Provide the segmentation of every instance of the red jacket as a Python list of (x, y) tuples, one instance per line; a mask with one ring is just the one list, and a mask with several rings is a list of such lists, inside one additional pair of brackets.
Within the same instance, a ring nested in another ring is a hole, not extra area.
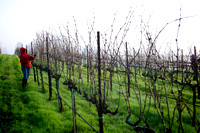
[(27, 54), (25, 48), (21, 47), (23, 48), (20, 48), (20, 53), (21, 53), (19, 58), (20, 58), (21, 67), (22, 66), (27, 66), (25, 67), (31, 68), (31, 66), (30, 61), (35, 59), (35, 58)]

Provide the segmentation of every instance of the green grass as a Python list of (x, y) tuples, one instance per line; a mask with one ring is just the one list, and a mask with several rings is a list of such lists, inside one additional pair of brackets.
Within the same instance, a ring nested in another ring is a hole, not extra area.
[[(48, 87), (49, 86), (45, 85), (45, 94), (42, 93), (42, 88), (35, 83), (33, 79), (33, 75), (32, 70), (28, 82), (28, 86), (24, 90), (21, 86), (22, 73), (19, 60), (17, 56), (5, 55), (0, 55), (1, 72), (0, 75), (1, 79), (0, 80), (0, 110), (1, 114), (0, 116), (1, 124), (1, 128), (0, 132), (4, 133), (5, 132), (26, 132), (40, 133), (49, 132), (53, 132), (64, 133), (73, 131), (73, 122), (72, 111), (67, 105), (63, 103), (64, 107), (63, 112), (59, 113), (57, 100), (57, 96), (53, 93), (53, 97), (52, 101), (48, 101), (49, 95), (48, 91)], [(82, 96), (76, 94), (76, 106), (77, 112), (91, 124), (95, 129), (99, 130), (98, 123), (98, 117), (97, 113), (96, 108), (93, 104), (88, 103)], [(105, 132), (131, 132), (132, 128), (127, 125), (122, 117), (117, 117), (110, 119), (110, 115), (106, 115), (104, 119)], [(71, 107), (71, 93), (66, 86), (62, 85), (62, 81), (65, 81), (62, 78), (60, 85), (60, 94)], [(93, 129), (88, 126), (79, 116), (75, 116), (77, 117), (77, 128), (78, 132), (83, 132), (87, 133), (89, 132), (93, 132)], [(47, 75), (44, 71), (44, 79), (47, 83)], [(53, 84), (55, 87), (55, 80), (53, 80)], [(118, 124), (114, 123), (117, 119)]]
[(23, 89), (21, 86), (22, 73), (21, 73), (19, 60), (17, 56), (4, 55), (0, 55), (1, 73), (1, 77), (5, 76), (5, 78), (1, 78), (0, 83), (1, 84), (0, 89), (1, 89), (0, 93), (1, 104), (0, 108), (1, 116), (1, 132), (40, 132), (72, 132), (72, 118), (70, 117), (71, 111), (67, 108), (63, 114), (58, 113), (56, 104), (56, 100), (52, 101), (48, 101), (48, 94), (42, 94), (39, 88), (36, 84), (31, 81), (34, 81), (30, 78), (28, 82), (28, 87)]
[[(53, 97), (52, 101), (49, 101), (49, 94), (48, 87), (45, 83), (45, 92), (43, 95), (41, 84), (39, 87), (36, 81), (35, 83), (32, 70), (28, 81), (28, 85), (26, 88), (22, 88), (21, 85), (22, 74), (19, 60), (17, 56), (5, 55), (0, 55), (0, 119), (1, 123), (0, 128), (2, 133), (7, 132), (25, 132), (41, 133), (48, 132), (69, 133), (73, 131), (73, 122), (72, 111), (63, 101), (63, 112), (59, 113), (57, 96), (53, 93)], [(135, 132), (134, 128), (125, 123), (126, 118), (128, 114), (125, 98), (121, 95), (120, 105), (119, 109), (118, 114), (114, 116), (110, 114), (104, 114), (104, 131), (107, 133), (124, 133)], [(82, 95), (75, 93), (76, 99), (76, 111), (92, 125), (95, 129), (99, 131), (98, 114), (96, 106), (86, 101)], [(147, 120), (151, 127), (157, 132), (163, 132), (163, 127), (160, 119), (157, 112), (154, 107), (154, 104), (151, 97), (150, 112)], [(131, 110), (131, 116), (130, 120), (133, 124), (139, 119), (140, 113), (140, 108), (134, 92), (133, 88), (131, 88), (131, 97), (129, 98)], [(113, 84), (114, 91), (112, 92), (109, 91), (109, 96), (108, 101), (110, 110), (115, 110), (118, 104), (119, 98), (119, 84)], [(63, 99), (71, 106), (71, 93), (67, 86), (62, 84), (65, 80), (63, 74), (60, 80), (60, 94)], [(194, 128), (191, 125), (191, 119), (185, 108), (182, 114), (182, 119), (184, 127), (185, 132), (196, 132)], [(77, 128), (78, 132), (83, 132), (87, 133), (93, 131), (77, 114)], [(165, 102), (165, 98), (162, 98), (162, 106), (165, 120), (167, 126), (167, 108)], [(145, 78), (139, 75), (138, 76), (138, 87), (144, 89), (146, 85), (144, 84)], [(178, 113), (176, 109), (176, 113), (174, 122), (172, 132), (178, 132), (178, 123), (176, 122), (178, 118)], [(119, 82), (115, 73), (113, 78), (113, 82), (120, 83), (124, 83), (124, 75), (120, 75), (122, 76)], [(85, 89), (86, 89), (89, 94), (89, 87), (87, 84), (87, 80), (86, 75), (82, 74)], [(170, 114), (172, 114), (175, 105), (174, 100), (169, 100), (170, 110)], [(186, 88), (183, 95), (184, 97), (188, 97), (192, 95), (190, 88)], [(145, 96), (145, 92), (141, 91), (142, 108), (143, 108)], [(48, 77), (46, 72), (43, 72), (44, 81), (48, 83)], [(197, 117), (200, 118), (200, 111), (197, 107)], [(52, 79), (53, 87), (55, 90), (55, 81), (56, 80)], [(87, 69), (82, 67), (82, 72), (86, 73)], [(168, 88), (170, 94), (170, 85), (166, 83)], [(176, 84), (174, 84), (174, 90), (177, 92)], [(138, 125), (145, 126), (144, 122), (142, 122)], [(78, 73), (75, 73), (75, 76), (78, 77)], [(76, 78), (77, 84), (78, 87), (78, 78)], [(122, 88), (124, 92), (126, 91), (123, 86)], [(199, 100), (197, 100), (197, 104), (200, 104)], [(137, 89), (136, 94), (140, 93)], [(147, 112), (145, 109), (145, 116)], [(147, 104), (148, 107), (149, 100)], [(133, 83), (131, 86), (133, 87)]]

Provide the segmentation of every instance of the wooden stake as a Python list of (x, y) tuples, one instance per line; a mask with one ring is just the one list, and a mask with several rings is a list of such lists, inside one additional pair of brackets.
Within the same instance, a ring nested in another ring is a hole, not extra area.
[(183, 85), (183, 72), (184, 66), (183, 61), (184, 63), (183, 56), (183, 49), (181, 50), (182, 56), (181, 55), (182, 59), (182, 68), (181, 66), (182, 72), (182, 78), (181, 82)]
[(52, 98), (52, 91), (51, 86), (52, 88), (52, 83), (50, 74), (49, 63), (49, 55), (48, 50), (49, 52), (48, 43), (48, 37), (46, 37), (46, 44), (47, 58), (47, 64), (48, 72), (49, 86), (49, 99), (51, 102)]
[(128, 81), (128, 95), (130, 98), (130, 74), (129, 70), (128, 57), (128, 53), (127, 42), (125, 43), (126, 51), (126, 70)]
[[(56, 87), (58, 96), (58, 100), (59, 110), (60, 114), (63, 110), (62, 99), (60, 98), (59, 89), (59, 79), (60, 78), (56, 77)], [(57, 74), (56, 75), (57, 77)]]
[(198, 68), (199, 70), (198, 66), (199, 67), (198, 65), (196, 52), (196, 48), (194, 45), (194, 49), (195, 63), (196, 67), (195, 70), (196, 68), (195, 72), (196, 70), (195, 75), (198, 88), (198, 99), (200, 99), (200, 86), (199, 77), (199, 73)]
[(98, 110), (99, 122), (100, 129), (100, 133), (103, 133), (104, 132), (103, 125), (103, 120), (102, 105), (102, 100), (101, 85), (101, 64), (100, 49), (100, 33), (98, 30), (97, 35), (97, 46), (98, 52), (97, 50), (98, 60), (98, 81), (99, 85), (98, 83), (99, 91), (99, 101), (98, 108), (99, 106)]
[(75, 111), (76, 111), (75, 101), (75, 97), (74, 93), (75, 93), (72, 87), (71, 89), (72, 103), (72, 107), (73, 121), (73, 132), (76, 133), (77, 131), (76, 119), (76, 115)]
[[(193, 112), (192, 125), (193, 126), (195, 127), (196, 113), (196, 104), (195, 106), (196, 102), (196, 86), (193, 86), (192, 90), (193, 92)], [(194, 66), (193, 65), (194, 68), (193, 67), (194, 71), (196, 71), (195, 69), (197, 69), (196, 66), (196, 48), (194, 45), (194, 54), (195, 64), (193, 64)], [(197, 74), (199, 73), (197, 72), (198, 73), (194, 72), (194, 76), (196, 77), (196, 73)], [(196, 78), (197, 82), (198, 84), (198, 78)]]
[[(34, 80), (36, 83), (36, 76), (35, 72), (34, 61), (30, 62), (32, 63), (34, 76)], [(31, 53), (33, 56), (33, 54), (32, 41), (31, 44)]]
[(40, 85), (38, 72), (38, 66), (36, 66), (36, 72), (38, 85)]
[(45, 93), (44, 83), (43, 82), (43, 74), (40, 66), (40, 72), (41, 78), (42, 88), (42, 92)]

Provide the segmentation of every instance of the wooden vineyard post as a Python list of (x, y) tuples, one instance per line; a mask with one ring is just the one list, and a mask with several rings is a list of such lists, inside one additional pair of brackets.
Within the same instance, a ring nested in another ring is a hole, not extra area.
[(136, 75), (137, 77), (137, 72), (136, 59), (136, 52), (134, 48), (134, 63), (135, 75), (135, 82), (137, 82), (137, 78)]
[(99, 94), (98, 93), (99, 97), (98, 112), (99, 119), (100, 133), (103, 133), (104, 132), (103, 125), (103, 119), (102, 104), (102, 99), (101, 84), (101, 64), (100, 49), (100, 33), (98, 30), (97, 35), (97, 48), (98, 62), (98, 80)]
[(198, 99), (200, 99), (200, 89), (199, 76), (199, 70), (198, 72), (199, 66), (198, 65), (196, 52), (196, 48), (194, 45), (194, 50), (195, 62), (196, 66), (195, 70), (196, 68), (195, 72), (196, 70), (195, 75), (197, 84), (198, 92)]
[(36, 65), (36, 73), (38, 85), (40, 85), (38, 72), (38, 65)]
[(183, 133), (184, 131), (182, 123), (182, 118), (181, 120), (182, 116), (182, 110), (183, 112), (182, 105), (182, 91), (180, 90), (178, 90), (178, 94), (177, 105), (177, 109), (179, 114), (178, 121), (179, 124), (178, 131), (180, 133), (180, 131), (181, 129)]
[(183, 53), (183, 49), (181, 50), (182, 56), (181, 55), (182, 60), (181, 58), (182, 62), (182, 67), (181, 65), (182, 73), (182, 78), (181, 82), (183, 85), (183, 74), (184, 64)]
[(56, 73), (57, 74), (53, 75), (56, 80), (56, 87), (58, 98), (58, 102), (59, 110), (60, 114), (63, 110), (62, 100), (60, 96), (59, 89), (59, 80), (61, 76), (61, 75), (58, 74), (58, 72), (60, 68), (59, 69), (60, 65), (59, 66), (60, 61), (56, 59), (58, 58), (55, 56), (59, 53), (56, 53), (56, 49), (54, 46), (54, 59), (55, 63)]
[(58, 97), (59, 113), (60, 111), (60, 114), (63, 110), (62, 99), (60, 98), (59, 89), (59, 78), (61, 77), (56, 74), (56, 86)]
[(76, 115), (75, 110), (76, 112), (75, 99), (75, 94), (74, 96), (75, 93), (74, 88), (73, 90), (73, 86), (71, 89), (72, 103), (72, 107), (73, 121), (73, 132), (76, 133), (77, 133), (77, 129), (76, 120)]
[[(196, 104), (195, 106), (196, 102), (196, 86), (194, 86), (192, 87), (193, 95), (193, 112), (192, 125), (193, 126), (195, 127), (196, 111)], [(196, 47), (194, 47), (194, 54), (195, 64), (193, 64), (193, 68), (195, 72), (196, 70), (194, 69), (198, 69), (195, 67), (197, 66), (196, 62), (197, 64), (196, 59)], [(194, 77), (197, 77), (195, 76), (199, 73), (197, 72), (198, 73), (194, 72)], [(196, 78), (197, 83), (198, 83), (198, 78)], [(196, 85), (200, 86), (199, 85), (199, 84)]]
[(51, 90), (52, 84), (50, 72), (49, 65), (49, 55), (48, 50), (49, 52), (48, 43), (48, 37), (46, 37), (46, 45), (47, 59), (47, 67), (48, 73), (49, 87), (49, 99), (51, 102), (52, 98), (52, 88)]
[(130, 98), (130, 74), (129, 70), (128, 57), (128, 53), (127, 42), (125, 43), (126, 51), (126, 69), (128, 81), (128, 95)]
[(177, 72), (176, 75), (177, 73), (177, 78), (176, 79), (178, 83), (179, 74), (178, 76), (179, 70), (179, 49), (177, 47), (177, 70), (176, 68)]
[(45, 93), (44, 85), (43, 78), (42, 67), (40, 63), (40, 73), (42, 86), (42, 92)]
[[(34, 78), (35, 83), (36, 81), (36, 77), (35, 70), (34, 61), (32, 61), (33, 68)], [(32, 41), (31, 44), (31, 53), (33, 56), (33, 54)]]
[(87, 86), (89, 83), (89, 49), (88, 51), (89, 47), (88, 46), (86, 47), (87, 51), (87, 59), (86, 57), (87, 62), (86, 60), (87, 64), (86, 62), (87, 66), (86, 64), (87, 70)]

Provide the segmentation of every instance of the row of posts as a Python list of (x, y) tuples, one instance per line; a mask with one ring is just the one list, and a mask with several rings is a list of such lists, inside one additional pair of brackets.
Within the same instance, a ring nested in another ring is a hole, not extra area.
[[(99, 123), (100, 133), (102, 133), (104, 132), (103, 125), (103, 118), (102, 105), (102, 101), (101, 82), (101, 57), (100, 52), (101, 54), (100, 45), (100, 32), (97, 32), (97, 47), (98, 65), (98, 85), (99, 89), (98, 94), (99, 97), (98, 110)], [(48, 72), (49, 90), (49, 100), (52, 100), (52, 86), (51, 75), (49, 67), (49, 55), (48, 50), (49, 52), (48, 41), (48, 36), (46, 39), (47, 63)], [(71, 92), (72, 100), (72, 108), (73, 118), (74, 132), (76, 133), (77, 131), (76, 120), (76, 116), (75, 109), (76, 111), (75, 100), (75, 96), (74, 94), (75, 92), (73, 88), (74, 87), (70, 88)], [(128, 56), (128, 52), (127, 43), (125, 44), (126, 50), (126, 66), (127, 66), (126, 70), (128, 81), (128, 95), (130, 98), (130, 72)], [(196, 111), (195, 105), (196, 101), (196, 90), (197, 89), (193, 88), (193, 104), (194, 115), (193, 124), (195, 124), (195, 120), (196, 116), (195, 117)], [(38, 85), (39, 85), (38, 67), (42, 67), (40, 66), (36, 66), (36, 71), (33, 64), (34, 77), (34, 81), (36, 81), (36, 77), (37, 77)], [(40, 72), (41, 78), (43, 94), (45, 92), (43, 80), (42, 70), (40, 68)], [(59, 80), (60, 79), (56, 78), (56, 87), (58, 95), (59, 96), (59, 89), (58, 91), (59, 85)], [(58, 100), (60, 107), (59, 111), (62, 112), (62, 100), (58, 97), (59, 100)], [(194, 54), (196, 58), (196, 49), (194, 46)], [(177, 60), (177, 77), (178, 75), (178, 58)], [(31, 52), (33, 55), (32, 42), (31, 44)], [(200, 89), (198, 85), (198, 94), (200, 94)], [(182, 52), (182, 64), (183, 62), (183, 50)], [(197, 77), (197, 84), (199, 84), (199, 80)], [(183, 73), (183, 63), (182, 65), (182, 75)], [(135, 75), (136, 73), (136, 68), (135, 70)], [(198, 95), (198, 99), (200, 96), (200, 95)], [(182, 80), (181, 82), (183, 82), (183, 77)]]
[[(97, 32), (97, 45), (98, 51), (97, 49), (98, 57), (98, 72), (99, 94), (99, 98), (98, 111), (99, 121), (100, 133), (102, 133), (104, 132), (103, 127), (103, 119), (102, 104), (102, 100), (101, 83), (101, 64), (100, 47), (100, 32)], [(51, 102), (52, 98), (52, 82), (50, 69), (49, 64), (49, 52), (48, 37), (46, 37), (46, 43), (47, 61), (47, 67), (48, 77), (49, 95), (49, 99)], [(42, 85), (42, 92), (45, 93), (44, 83), (43, 80), (42, 68), (41, 64), (40, 66), (35, 64), (33, 60), (32, 64), (33, 66), (34, 80), (36, 83), (37, 81), (39, 86), (40, 85), (39, 80), (38, 72), (38, 68), (40, 69), (40, 73)], [(73, 123), (73, 132), (75, 133), (77, 132), (76, 117), (76, 113), (75, 96), (75, 91), (72, 86), (71, 88), (69, 85), (69, 87), (71, 91), (72, 101), (72, 105)], [(59, 112), (63, 112), (62, 101), (59, 94), (59, 78), (56, 77), (56, 87), (58, 95), (58, 102), (60, 107), (59, 108)], [(31, 52), (33, 56), (33, 51), (32, 44), (31, 42)]]
[[(40, 85), (38, 71), (38, 69), (40, 69), (40, 73), (42, 86), (42, 93), (45, 93), (45, 91), (43, 79), (42, 68), (41, 64), (39, 65), (34, 63), (34, 61), (32, 61), (33, 70), (34, 76), (34, 81), (38, 83), (38, 85)], [(46, 39), (46, 43), (47, 59), (47, 66), (48, 78), (49, 94), (49, 99), (51, 102), (52, 98), (52, 82), (51, 73), (49, 65), (49, 55), (48, 50), (49, 52), (48, 41), (48, 36)], [(76, 114), (75, 97), (74, 93), (75, 93), (74, 89), (69, 87), (71, 91), (72, 101), (72, 106), (73, 122), (73, 132), (75, 133), (77, 132), (76, 119)], [(59, 78), (61, 77), (55, 77), (56, 81), (56, 88), (58, 97), (59, 111), (61, 113), (63, 111), (62, 100), (59, 94)], [(31, 53), (33, 56), (33, 51), (32, 44), (31, 42)], [(54, 75), (57, 76), (57, 75), (58, 74)]]

